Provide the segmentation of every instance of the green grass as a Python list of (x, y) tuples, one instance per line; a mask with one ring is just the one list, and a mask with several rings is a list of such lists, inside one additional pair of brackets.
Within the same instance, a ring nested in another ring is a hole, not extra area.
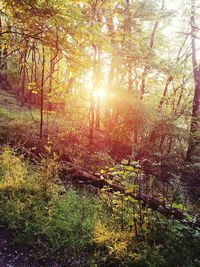
[[(38, 125), (33, 121), (29, 108), (25, 106), (26, 107), (21, 107), (20, 103), (16, 98), (15, 96), (10, 94), (5, 91), (0, 90), (0, 125), (1, 123), (0, 132), (0, 140), (2, 143), (15, 142), (13, 141), (20, 142), (24, 142), (27, 138), (28, 136), (32, 136), (36, 134), (38, 131)], [(39, 111), (35, 110), (33, 110), (34, 117), (36, 122), (39, 122)]]

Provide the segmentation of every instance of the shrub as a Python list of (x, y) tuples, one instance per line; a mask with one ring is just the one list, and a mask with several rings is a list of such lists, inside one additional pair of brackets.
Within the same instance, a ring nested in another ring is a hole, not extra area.
[[(42, 167), (37, 170), (32, 169), (21, 157), (15, 155), (13, 151), (8, 148), (4, 148), (1, 156), (0, 167), (1, 171), (0, 178), (0, 226), (12, 231), (14, 235), (14, 241), (20, 243), (32, 246), (37, 248), (36, 257), (56, 257), (62, 253), (62, 261), (76, 257), (78, 258), (92, 248), (93, 244), (92, 236), (96, 218), (97, 208), (99, 204), (96, 197), (72, 190), (65, 192), (62, 186), (55, 183), (54, 176), (52, 177), (46, 170), (47, 166), (42, 163)], [(55, 169), (53, 162), (48, 160), (49, 168)], [(44, 182), (46, 190), (44, 195)]]
[(73, 191), (69, 191), (59, 199), (55, 204), (54, 208), (50, 212), (49, 224), (47, 230), (48, 238), (52, 248), (55, 250), (62, 248), (64, 248), (73, 253), (80, 252), (89, 248), (93, 245), (92, 238), (96, 217), (96, 210), (97, 202), (96, 198), (80, 193)]

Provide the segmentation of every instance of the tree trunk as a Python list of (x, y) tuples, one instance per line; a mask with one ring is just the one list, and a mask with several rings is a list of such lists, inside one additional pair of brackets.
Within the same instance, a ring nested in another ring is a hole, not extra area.
[(190, 130), (190, 134), (188, 148), (186, 159), (188, 161), (192, 161), (198, 154), (198, 150), (200, 150), (200, 136), (199, 138), (200, 130), (200, 124), (199, 120), (200, 120), (199, 116), (200, 106), (200, 65), (199, 67), (197, 62), (196, 45), (196, 35), (195, 14), (195, 0), (193, 0), (192, 3), (191, 24), (191, 34), (192, 52), (192, 56), (193, 74), (195, 86), (195, 90), (194, 95), (192, 107), (192, 114)]
[(167, 94), (170, 82), (174, 79), (173, 78), (172, 76), (169, 76), (167, 79), (164, 89), (162, 98), (161, 99), (159, 105), (159, 109), (161, 109), (163, 105), (165, 98)]
[[(2, 67), (2, 37), (0, 40), (0, 71)], [(2, 24), (1, 15), (0, 18), (0, 33), (2, 33)]]
[(106, 94), (105, 105), (105, 109), (104, 113), (105, 117), (104, 123), (105, 121), (105, 127), (108, 128), (111, 120), (111, 111), (112, 107), (110, 102), (112, 93), (113, 93), (114, 81), (115, 63), (115, 39), (113, 18), (112, 17), (108, 17), (106, 18), (107, 24), (109, 31), (110, 36), (111, 34), (110, 41), (113, 48), (111, 54), (111, 59), (109, 72), (106, 87)]
[[(145, 93), (146, 82), (146, 78), (148, 74), (149, 70), (148, 66), (145, 66), (143, 71), (143, 75), (141, 83), (140, 94), (140, 96), (141, 100), (142, 100)], [(153, 49), (155, 40), (155, 37), (157, 30), (159, 22), (157, 19), (154, 24), (152, 32), (150, 37), (150, 41), (149, 45), (150, 49)], [(161, 4), (161, 8), (160, 11), (163, 11), (164, 10), (165, 0), (162, 0)]]
[(25, 91), (26, 75), (26, 71), (27, 55), (28, 46), (28, 42), (26, 39), (25, 44), (25, 46), (23, 56), (23, 61), (22, 65), (23, 63), (22, 70), (22, 78), (21, 93), (21, 106), (23, 106), (25, 102)]
[(42, 74), (41, 79), (41, 90), (40, 88), (41, 92), (39, 93), (41, 93), (40, 112), (40, 139), (44, 138), (43, 137), (43, 117), (44, 101), (44, 82), (45, 66), (45, 61), (44, 46), (42, 49), (42, 71), (41, 76)]

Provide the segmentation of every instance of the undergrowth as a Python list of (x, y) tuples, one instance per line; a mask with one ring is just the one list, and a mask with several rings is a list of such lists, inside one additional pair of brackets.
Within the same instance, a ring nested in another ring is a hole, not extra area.
[(123, 203), (119, 194), (113, 197), (105, 197), (105, 190), (96, 195), (82, 190), (66, 189), (59, 180), (57, 157), (45, 159), (38, 165), (32, 165), (24, 158), (8, 147), (2, 147), (0, 159), (0, 227), (13, 233), (13, 243), (18, 244), (23, 244), (34, 248), (34, 260), (43, 262), (41, 266), (45, 266), (45, 260), (52, 259), (59, 263), (59, 266), (72, 266), (75, 262), (79, 266), (129, 266), (154, 267), (158, 266), (191, 267), (200, 266), (199, 248), (200, 242), (199, 232), (191, 229), (174, 220), (167, 219), (159, 214), (150, 210), (142, 211), (146, 222), (136, 230), (134, 220), (139, 224), (138, 203), (134, 201)]

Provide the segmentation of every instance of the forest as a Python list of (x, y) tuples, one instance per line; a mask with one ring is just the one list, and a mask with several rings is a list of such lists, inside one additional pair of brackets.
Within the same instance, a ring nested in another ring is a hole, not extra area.
[(0, 0), (0, 267), (121, 267), (200, 267), (200, 2), (196, 0)]

